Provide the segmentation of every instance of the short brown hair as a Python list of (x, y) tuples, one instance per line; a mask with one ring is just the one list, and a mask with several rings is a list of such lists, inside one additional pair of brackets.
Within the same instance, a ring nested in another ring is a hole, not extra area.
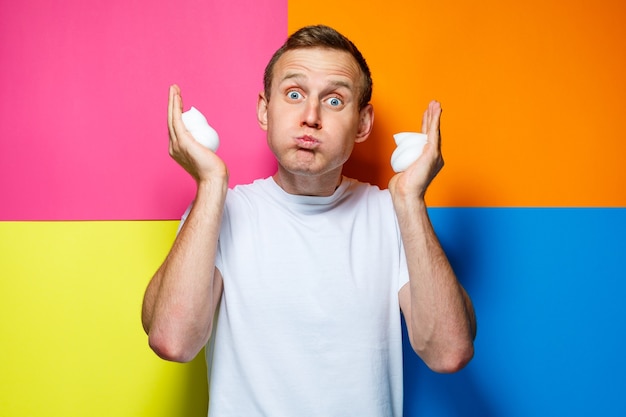
[(284, 53), (291, 50), (318, 47), (331, 49), (348, 52), (354, 58), (361, 70), (363, 81), (360, 90), (359, 105), (359, 109), (364, 108), (371, 100), (373, 82), (369, 68), (364, 58), (353, 42), (333, 28), (323, 25), (305, 26), (293, 33), (279, 49), (274, 54), (266, 67), (264, 74), (264, 89), (266, 97), (269, 101), (273, 75), (273, 70), (276, 63)]

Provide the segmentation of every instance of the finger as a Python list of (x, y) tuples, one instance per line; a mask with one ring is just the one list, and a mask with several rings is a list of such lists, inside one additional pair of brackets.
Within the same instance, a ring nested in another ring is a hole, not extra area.
[(428, 108), (423, 112), (422, 123), (422, 132), (423, 134), (427, 134), (428, 132), (428, 116), (429, 110)]
[(171, 86), (171, 97), (170, 101), (171, 111), (170, 121), (171, 125), (171, 134), (173, 140), (178, 140), (180, 136), (181, 132), (185, 131), (184, 125), (182, 121), (182, 112), (183, 106), (182, 101), (182, 97), (180, 93), (180, 88), (176, 85)]
[(429, 123), (427, 132), (429, 137), (429, 141), (431, 141), (439, 146), (440, 140), (440, 122), (442, 110), (440, 103), (436, 101), (432, 101), (429, 105)]
[(174, 98), (176, 94), (176, 87), (177, 86), (173, 85), (169, 87), (168, 108), (168, 113), (167, 118), (169, 135), (171, 140), (175, 140), (176, 138), (174, 129), (173, 124), (174, 102)]

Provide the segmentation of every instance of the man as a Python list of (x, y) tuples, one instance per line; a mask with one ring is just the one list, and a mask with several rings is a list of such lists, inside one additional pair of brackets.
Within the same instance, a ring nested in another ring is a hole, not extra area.
[(454, 373), (472, 358), (475, 324), (472, 303), (456, 278), (430, 224), (424, 198), (427, 187), (443, 165), (440, 149), (439, 125), (441, 110), (439, 103), (431, 102), (423, 117), (423, 131), (429, 135), (422, 156), (405, 171), (392, 177), (387, 191), (342, 176), (342, 168), (356, 144), (367, 140), (374, 120), (370, 70), (357, 48), (346, 38), (327, 26), (310, 26), (295, 32), (272, 58), (265, 72), (265, 89), (258, 97), (257, 112), (260, 127), (267, 132), (267, 141), (279, 164), (274, 176), (228, 190), (228, 169), (218, 156), (195, 142), (181, 122), (182, 101), (178, 87), (170, 87), (168, 118), (171, 156), (197, 181), (197, 194), (170, 252), (146, 289), (142, 317), (151, 348), (164, 359), (189, 362), (206, 344), (210, 383), (209, 416), (400, 416), (402, 412), (402, 355), (400, 311), (404, 314), (412, 347), (433, 371)]

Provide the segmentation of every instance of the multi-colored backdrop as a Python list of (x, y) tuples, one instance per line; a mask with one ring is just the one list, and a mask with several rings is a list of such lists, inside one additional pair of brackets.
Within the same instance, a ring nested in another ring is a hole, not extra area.
[(221, 134), (220, 154), (230, 167), (232, 185), (272, 174), (275, 167), (255, 118), (255, 105), (265, 63), (290, 32), (306, 24), (323, 23), (336, 27), (355, 41), (367, 58), (374, 74), (375, 131), (367, 142), (358, 146), (346, 173), (385, 187), (392, 174), (389, 164), (394, 132), (419, 129), (422, 109), (434, 98), (444, 106), (442, 133), (446, 166), (427, 194), (433, 221), (458, 275), (474, 299), (479, 321), (475, 360), (457, 375), (438, 375), (428, 371), (406, 346), (406, 416), (625, 416), (626, 272), (626, 122), (626, 3), (620, 0), (562, 2), (557, 0), (516, 2), (443, 0), (435, 2), (400, 0), (383, 1), (185, 0), (174, 3), (160, 0), (56, 1), (0, 1), (0, 336), (0, 416), (205, 416), (207, 401), (203, 357), (185, 365), (163, 362), (150, 351), (139, 320), (143, 289), (172, 244), (178, 219), (194, 194), (194, 183), (167, 155), (166, 107), (168, 85), (179, 83), (186, 105), (198, 107)]

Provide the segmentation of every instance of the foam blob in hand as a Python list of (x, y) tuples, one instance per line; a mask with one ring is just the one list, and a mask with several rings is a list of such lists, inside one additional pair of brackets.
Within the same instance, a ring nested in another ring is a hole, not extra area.
[(187, 111), (182, 114), (182, 119), (185, 126), (197, 142), (210, 149), (214, 152), (219, 148), (219, 137), (216, 131), (208, 123), (204, 115), (194, 107), (192, 107)]
[(391, 157), (391, 163), (393, 170), (397, 173), (404, 171), (416, 160), (419, 158), (427, 141), (427, 134), (408, 132), (402, 132), (393, 135), (397, 146)]

